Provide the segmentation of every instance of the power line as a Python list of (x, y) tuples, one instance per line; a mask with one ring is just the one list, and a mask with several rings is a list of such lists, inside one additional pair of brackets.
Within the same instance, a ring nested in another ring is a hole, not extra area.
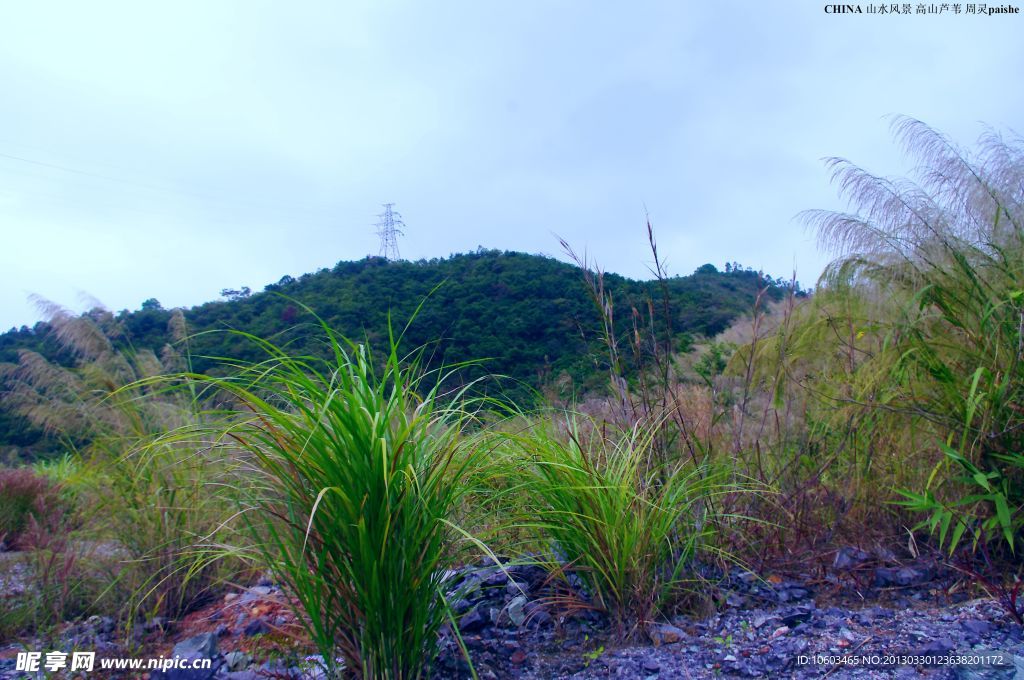
[(312, 217), (323, 218), (322, 214), (313, 209), (306, 203), (274, 202), (243, 200), (221, 194), (216, 195), (169, 185), (160, 185), (132, 180), (112, 175), (88, 171), (60, 164), (46, 162), (0, 151), (0, 158), (7, 159), (39, 167), (115, 183), (138, 189), (183, 197), (188, 197), (206, 202), (210, 202), (253, 210), (269, 210), (286, 211), (291, 215), (302, 213)]

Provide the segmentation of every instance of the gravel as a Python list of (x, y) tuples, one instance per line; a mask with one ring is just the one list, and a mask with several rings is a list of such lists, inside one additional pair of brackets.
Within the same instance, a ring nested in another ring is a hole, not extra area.
[[(469, 650), (478, 676), (484, 680), (511, 678), (520, 680), (610, 678), (923, 678), (970, 680), (1024, 678), (1024, 630), (991, 600), (951, 595), (952, 576), (931, 562), (877, 565), (868, 554), (853, 548), (838, 551), (830, 573), (818, 578), (766, 579), (737, 569), (725, 574), (705, 569), (718, 610), (708, 616), (679, 616), (648, 626), (633, 644), (618, 644), (605, 617), (592, 609), (559, 610), (548, 604), (570, 594), (585, 603), (579, 583), (553, 585), (549, 574), (537, 566), (517, 565), (501, 569), (488, 562), (449, 573), (445, 584), (457, 621), (458, 633), (447, 625), (441, 632), (441, 652), (430, 672), (431, 680), (472, 677), (462, 656), (459, 637)], [(321, 660), (315, 656), (290, 662), (268, 661), (236, 647), (242, 640), (267, 632), (267, 622), (258, 617), (237, 621), (233, 634), (229, 626), (240, 606), (253, 607), (282, 593), (266, 578), (240, 595), (227, 595), (220, 610), (207, 614), (208, 631), (178, 641), (175, 652), (214, 658), (213, 670), (194, 678), (323, 677)], [(112, 619), (93, 617), (64, 628), (62, 647), (99, 651), (103, 656), (134, 656), (116, 646)], [(0, 680), (31, 677), (14, 671), (14, 658), (0, 658)], [(145, 629), (150, 638), (166, 636), (167, 622), (155, 622)], [(285, 623), (280, 615), (269, 618), (276, 626)], [(31, 640), (19, 648), (35, 649)]]

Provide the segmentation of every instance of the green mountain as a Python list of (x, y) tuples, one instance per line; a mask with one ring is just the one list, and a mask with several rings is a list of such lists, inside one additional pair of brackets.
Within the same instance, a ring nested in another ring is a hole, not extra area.
[[(226, 299), (183, 310), (192, 337), (188, 345), (193, 368), (202, 372), (217, 370), (217, 357), (260, 359), (259, 350), (236, 335), (220, 331), (238, 329), (288, 345), (295, 352), (317, 352), (322, 333), (306, 306), (343, 335), (379, 347), (387, 342), (389, 319), (399, 333), (415, 314), (402, 342), (407, 350), (426, 344), (431, 366), (481, 359), (481, 365), (464, 373), (467, 379), (486, 372), (509, 377), (503, 387), (521, 397), (531, 389), (557, 381), (579, 391), (601, 385), (605, 354), (599, 342), (601, 320), (579, 269), (549, 257), (480, 249), (474, 253), (454, 255), (446, 259), (410, 262), (371, 257), (294, 278), (287, 276), (259, 292), (225, 291)], [(676, 349), (686, 350), (695, 336), (714, 336), (738, 315), (750, 311), (758, 290), (767, 284), (769, 298), (781, 298), (786, 284), (729, 264), (725, 273), (708, 264), (689, 276), (669, 278), (664, 283), (636, 281), (606, 273), (605, 288), (613, 297), (620, 332), (630, 331), (632, 308), (645, 311), (651, 298), (661, 311), (667, 289)], [(171, 340), (167, 327), (173, 313), (151, 299), (137, 311), (122, 311), (114, 316), (123, 343), (136, 349), (149, 348), (158, 351)], [(31, 328), (12, 329), (0, 337), (0, 362), (17, 362), (19, 350), (32, 349), (57, 362), (69, 363), (46, 322)], [(0, 409), (0, 446), (31, 447), (41, 441), (41, 434)]]

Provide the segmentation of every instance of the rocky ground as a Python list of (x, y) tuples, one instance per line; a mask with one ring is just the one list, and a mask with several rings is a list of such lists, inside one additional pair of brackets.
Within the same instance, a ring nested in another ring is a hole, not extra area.
[[(706, 617), (679, 616), (648, 629), (644, 644), (616, 644), (607, 618), (585, 607), (565, 607), (577, 594), (563, 586), (554, 590), (546, 573), (536, 566), (475, 566), (450, 575), (451, 599), (459, 618), (460, 633), (481, 679), (514, 678), (520, 679), (785, 677), (802, 678), (1024, 678), (1024, 630), (990, 599), (971, 599), (956, 574), (923, 560), (902, 564), (887, 562), (852, 548), (838, 551), (830, 568), (814, 577), (787, 579), (734, 570), (726, 574), (708, 573), (717, 609)], [(153, 680), (295, 678), (322, 678), (317, 659), (307, 644), (282, 592), (267, 579), (245, 590), (230, 594), (172, 626), (157, 620), (139, 632), (144, 651), (128, 654), (115, 645), (113, 621), (97, 617), (65, 627), (60, 647), (95, 650), (99, 656), (169, 657), (174, 655), (213, 658), (211, 671), (172, 671), (152, 674)], [(443, 631), (442, 652), (432, 671), (432, 679), (471, 677), (452, 630)], [(0, 649), (0, 680), (34, 677), (14, 670), (16, 652), (34, 644), (26, 642)], [(84, 677), (103, 677), (101, 670)]]

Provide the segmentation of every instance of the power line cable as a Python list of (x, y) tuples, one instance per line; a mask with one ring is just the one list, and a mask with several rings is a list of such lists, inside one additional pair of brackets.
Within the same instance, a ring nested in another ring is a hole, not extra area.
[(92, 172), (54, 163), (50, 163), (0, 151), (0, 157), (37, 166), (56, 170), (82, 176), (94, 178), (161, 193), (195, 197), (205, 201), (210, 201), (255, 209), (295, 212), (302, 212), (309, 216), (322, 217), (322, 214), (312, 211), (300, 204), (275, 204), (245, 201), (195, 192), (174, 187), (161, 186), (139, 182), (104, 174)]

